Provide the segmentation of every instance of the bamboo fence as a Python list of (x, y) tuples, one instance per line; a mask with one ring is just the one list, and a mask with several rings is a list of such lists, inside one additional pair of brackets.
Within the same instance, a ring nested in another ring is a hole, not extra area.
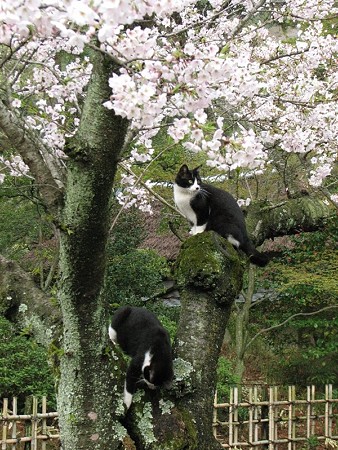
[[(38, 399), (33, 396), (31, 414), (17, 414), (18, 407), (17, 402), (17, 398), (13, 398), (10, 410), (8, 398), (3, 399), (2, 411), (0, 414), (0, 423), (2, 426), (1, 438), (0, 442), (1, 446), (1, 450), (18, 450), (22, 447), (21, 443), (24, 443), (24, 447), (33, 450), (46, 450), (47, 442), (59, 438), (58, 430), (53, 427), (48, 425), (48, 419), (54, 419), (58, 417), (58, 412), (47, 412), (47, 402), (46, 397), (42, 397), (41, 410), (40, 414), (38, 411)], [(30, 434), (27, 436), (23, 434)]]
[(226, 403), (218, 403), (216, 393), (214, 405), (213, 428), (214, 435), (222, 444), (223, 448), (236, 449), (242, 448), (246, 449), (291, 450), (310, 448), (325, 448), (338, 449), (338, 432), (337, 428), (338, 416), (338, 399), (333, 397), (332, 385), (326, 385), (324, 398), (316, 398), (316, 391), (315, 386), (307, 386), (306, 399), (297, 399), (295, 387), (289, 385), (286, 395), (282, 396), (282, 390), (277, 387), (264, 388), (257, 386), (251, 387), (242, 394), (242, 400), (239, 400), (239, 392), (237, 386), (230, 389), (230, 401)]
[[(230, 388), (230, 401), (226, 403), (218, 403), (216, 394), (214, 403), (213, 422), (213, 434), (220, 441), (223, 448), (232, 449), (246, 449), (287, 450), (325, 448), (333, 450), (338, 449), (338, 399), (333, 397), (333, 386), (328, 384), (325, 388), (325, 395), (317, 398), (315, 386), (307, 386), (306, 399), (297, 399), (295, 387), (289, 386), (285, 395), (281, 387), (269, 387), (256, 386), (248, 388), (243, 388), (242, 400), (239, 399), (239, 391), (237, 387)], [(30, 450), (47, 450), (48, 442), (55, 441), (53, 448), (58, 448), (59, 440), (59, 433), (56, 425), (52, 426), (48, 423), (56, 421), (58, 416), (57, 412), (47, 412), (47, 402), (45, 397), (42, 397), (41, 412), (38, 412), (38, 399), (33, 397), (31, 414), (17, 414), (17, 399), (13, 398), (10, 409), (8, 399), (3, 399), (2, 413), (0, 411), (0, 450), (18, 450), (30, 448)]]

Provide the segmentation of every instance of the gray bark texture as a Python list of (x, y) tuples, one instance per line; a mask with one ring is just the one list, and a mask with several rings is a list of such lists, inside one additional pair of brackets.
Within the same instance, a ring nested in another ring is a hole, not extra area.
[(318, 198), (313, 198), (309, 196), (301, 197), (287, 200), (277, 205), (262, 204), (258, 202), (249, 207), (246, 219), (247, 227), (255, 244), (260, 245), (267, 239), (272, 239), (276, 237), (281, 236), (296, 234), (303, 231), (308, 232), (317, 230), (324, 225), (326, 220), (334, 216), (336, 212), (332, 206)]
[(197, 450), (209, 450), (221, 448), (212, 435), (212, 422), (213, 402), (217, 379), (217, 364), (225, 331), (230, 314), (231, 306), (241, 290), (242, 282), (243, 268), (236, 252), (229, 243), (212, 232), (208, 232), (190, 238), (183, 246), (179, 256), (177, 270), (179, 283), (182, 287), (182, 310), (177, 334), (176, 347), (177, 357), (191, 364), (193, 371), (191, 377), (191, 391), (182, 397), (178, 404), (189, 412), (196, 427)]
[(58, 408), (63, 448), (67, 450), (116, 449), (120, 444), (115, 432), (116, 422), (113, 389), (117, 381), (112, 363), (107, 354), (108, 305), (104, 304), (101, 294), (106, 263), (105, 254), (109, 224), (109, 204), (118, 158), (122, 148), (128, 122), (101, 106), (109, 98), (110, 92), (107, 81), (114, 68), (111, 62), (99, 53), (93, 51), (92, 56), (93, 70), (83, 110), (79, 129), (75, 139), (68, 144), (67, 151), (69, 155), (65, 202), (61, 213), (60, 266), (61, 276), (58, 293), (63, 319), (63, 352), (60, 364), (61, 373), (58, 392)]

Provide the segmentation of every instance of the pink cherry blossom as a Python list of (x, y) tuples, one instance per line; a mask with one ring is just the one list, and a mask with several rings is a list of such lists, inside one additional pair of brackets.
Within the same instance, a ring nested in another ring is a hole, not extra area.
[[(91, 60), (83, 54), (86, 46), (98, 41), (97, 48), (121, 65), (109, 78), (110, 96), (102, 100), (102, 108), (114, 109), (115, 113), (129, 119), (134, 136), (129, 153), (129, 163), (147, 164), (152, 160), (154, 152), (153, 138), (166, 126), (168, 136), (190, 152), (203, 152), (207, 165), (227, 174), (232, 170), (258, 174), (267, 170), (275, 148), (284, 155), (309, 156), (304, 165), (304, 172), (312, 186), (319, 187), (331, 176), (333, 164), (337, 158), (336, 144), (338, 136), (336, 91), (338, 80), (337, 61), (338, 41), (328, 28), (330, 21), (338, 12), (334, 0), (287, 0), (281, 4), (268, 2), (269, 16), (263, 23), (261, 13), (267, 14), (266, 5), (255, 0), (244, 1), (232, 0), (226, 6), (221, 0), (211, 0), (208, 8), (201, 10), (193, 0), (83, 0), (26, 0), (3, 0), (0, 4), (0, 45), (4, 56), (2, 84), (11, 113), (25, 118), (25, 128), (38, 134), (48, 150), (49, 156), (57, 161), (65, 157), (64, 150), (66, 139), (76, 134), (81, 116), (81, 105), (86, 95), (86, 87), (92, 71)], [(118, 195), (124, 205), (137, 204), (148, 209), (146, 189), (140, 187), (135, 177), (122, 177), (123, 190)], [(4, 173), (28, 175), (28, 169), (17, 160), (1, 158), (1, 180)], [(61, 68), (57, 59), (61, 51), (71, 53), (71, 62)], [(152, 18), (151, 23), (135, 24), (146, 16)], [(173, 11), (179, 12), (179, 20), (174, 20)]]

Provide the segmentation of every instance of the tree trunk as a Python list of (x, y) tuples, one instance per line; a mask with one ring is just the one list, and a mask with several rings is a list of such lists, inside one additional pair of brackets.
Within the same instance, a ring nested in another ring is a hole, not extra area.
[(190, 239), (183, 245), (181, 253), (178, 259), (178, 281), (183, 287), (181, 295), (182, 301), (182, 310), (177, 334), (176, 349), (177, 356), (193, 366), (192, 381), (192, 392), (181, 399), (178, 405), (187, 409), (196, 425), (197, 441), (199, 450), (209, 450), (222, 448), (216, 441), (212, 433), (213, 404), (217, 379), (217, 365), (225, 331), (233, 302), (240, 292), (242, 281), (242, 268), (236, 252), (228, 242), (212, 232), (202, 234)]
[(116, 423), (115, 411), (117, 407), (113, 391), (116, 382), (112, 360), (108, 358), (107, 336), (108, 318), (108, 305), (104, 304), (101, 294), (105, 269), (105, 253), (108, 234), (109, 218), (109, 202), (118, 158), (126, 131), (126, 121), (101, 106), (110, 96), (107, 80), (113, 69), (111, 62), (95, 51), (92, 56), (93, 70), (84, 107), (79, 130), (76, 137), (68, 146), (67, 194), (61, 216), (60, 262), (61, 278), (59, 285), (59, 297), (63, 318), (63, 347), (60, 365), (60, 379), (58, 393), (58, 409), (62, 440), (62, 449), (67, 450), (114, 450), (120, 445), (117, 430), (122, 427)]
[(236, 252), (228, 242), (211, 232), (207, 232), (190, 237), (183, 245), (177, 263), (177, 276), (181, 289), (181, 312), (175, 346), (175, 377), (173, 386), (169, 393), (162, 392), (160, 401), (158, 393), (148, 392), (145, 397), (148, 403), (136, 402), (132, 406), (127, 418), (127, 427), (136, 442), (138, 450), (221, 450), (221, 446), (214, 438), (212, 431), (213, 403), (217, 378), (217, 364), (225, 330), (233, 301), (240, 291), (242, 280), (242, 268)]

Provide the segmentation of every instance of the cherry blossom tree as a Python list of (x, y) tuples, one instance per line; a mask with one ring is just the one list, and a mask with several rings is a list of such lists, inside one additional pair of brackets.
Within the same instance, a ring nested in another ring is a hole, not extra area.
[[(244, 176), (263, 176), (268, 171), (281, 172), (290, 156), (296, 160), (303, 183), (335, 202), (327, 187), (337, 155), (337, 41), (333, 33), (338, 11), (332, 0), (314, 1), (299, 0), (275, 2), (269, 0), (243, 1), (140, 0), (136, 2), (124, 0), (47, 0), (3, 0), (0, 6), (0, 56), (1, 76), (0, 126), (1, 134), (0, 183), (6, 175), (30, 177), (35, 180), (40, 195), (58, 230), (60, 242), (60, 278), (58, 294), (63, 320), (63, 346), (60, 369), (59, 406), (64, 449), (121, 449), (121, 438), (125, 431), (117, 417), (118, 394), (114, 390), (119, 377), (106, 353), (108, 309), (102, 297), (105, 262), (105, 250), (110, 222), (109, 202), (119, 159), (123, 157), (126, 171), (121, 180), (126, 189), (117, 196), (122, 205), (136, 204), (144, 210), (150, 210), (147, 186), (135, 186), (136, 179), (131, 170), (133, 163), (150, 163), (154, 154), (153, 140), (160, 131), (167, 130), (168, 140), (182, 144), (188, 153), (203, 153), (209, 166), (225, 174), (238, 171)], [(175, 448), (161, 446), (149, 437), (139, 448)], [(196, 441), (192, 441), (183, 448), (195, 448)], [(206, 444), (200, 441), (197, 447), (202, 449)], [(293, 182), (286, 180), (286, 189)]]

